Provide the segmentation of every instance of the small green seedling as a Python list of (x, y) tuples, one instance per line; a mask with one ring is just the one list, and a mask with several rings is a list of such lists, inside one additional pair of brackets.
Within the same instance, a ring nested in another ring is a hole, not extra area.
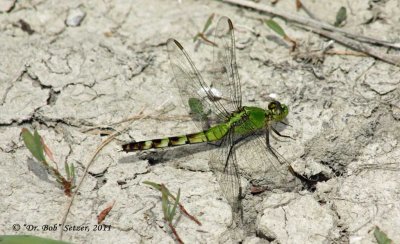
[(297, 42), (293, 39), (288, 36), (280, 25), (272, 19), (268, 19), (270, 20), (266, 20), (265, 23), (267, 26), (280, 36), (283, 37), (284, 40), (289, 42), (292, 43), (292, 51), (294, 51), (295, 50), (297, 46)]
[(201, 223), (193, 216), (189, 214), (183, 206), (183, 205), (179, 203), (180, 195), (180, 188), (176, 197), (172, 194), (170, 192), (167, 187), (163, 184), (160, 184), (148, 181), (144, 181), (143, 183), (148, 185), (161, 192), (162, 196), (162, 208), (164, 216), (164, 218), (179, 243), (183, 243), (175, 229), (172, 223), (175, 215), (177, 206), (179, 206), (180, 211), (196, 223), (201, 226)]
[(170, 202), (169, 197), (169, 192), (167, 188), (162, 184), (161, 186), (162, 200), (162, 207), (164, 215), (164, 219), (171, 225), (176, 212), (176, 208), (179, 202), (180, 194), (180, 190), (179, 188), (177, 196), (174, 202)]
[(210, 45), (217, 46), (216, 43), (213, 42), (208, 39), (205, 34), (211, 25), (215, 16), (215, 15), (213, 12), (208, 18), (204, 26), (202, 31), (197, 33), (194, 37), (193, 40), (193, 42), (195, 42), (200, 38)]
[(334, 24), (334, 26), (339, 27), (347, 18), (347, 13), (346, 8), (342, 6), (338, 11), (336, 16), (336, 20)]
[[(183, 214), (184, 214), (190, 219), (200, 226), (202, 225), (201, 222), (187, 212), (183, 205), (178, 202), (179, 207)], [(155, 189), (161, 192), (161, 185), (163, 184), (160, 184), (148, 181), (144, 181), (143, 183), (149, 185)], [(176, 199), (177, 198), (168, 191), (168, 195), (171, 199), (175, 201)]]
[[(73, 164), (69, 165), (68, 163), (65, 163), (66, 178), (62, 176), (58, 169), (57, 165), (54, 160), (53, 155), (51, 151), (44, 142), (42, 138), (36, 129), (33, 134), (27, 129), (23, 128), (21, 132), (22, 137), (25, 145), (31, 153), (35, 159), (42, 163), (47, 170), (56, 178), (57, 182), (61, 184), (63, 188), (66, 195), (71, 197), (71, 192), (75, 185), (76, 177), (75, 172), (75, 168)], [(52, 167), (48, 162), (45, 155), (54, 163), (56, 167)]]
[(378, 244), (391, 244), (394, 242), (390, 239), (389, 239), (385, 233), (379, 229), (380, 228), (376, 226), (374, 230), (374, 235)]

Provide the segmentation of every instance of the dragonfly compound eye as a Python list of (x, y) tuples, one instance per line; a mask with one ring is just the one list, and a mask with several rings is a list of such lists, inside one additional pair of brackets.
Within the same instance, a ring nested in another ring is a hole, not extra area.
[(280, 103), (281, 102), (275, 101), (271, 102), (270, 102), (268, 106), (268, 109), (274, 111), (274, 113), (281, 113), (282, 109), (282, 107)]

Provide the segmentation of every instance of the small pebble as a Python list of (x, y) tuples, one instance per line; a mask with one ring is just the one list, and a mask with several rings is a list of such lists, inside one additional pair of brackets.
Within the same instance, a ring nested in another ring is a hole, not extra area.
[(8, 12), (14, 7), (16, 0), (1, 0), (0, 3), (0, 12)]
[(70, 10), (65, 22), (67, 26), (75, 27), (80, 25), (83, 19), (85, 18), (86, 14), (86, 13), (79, 9), (73, 9), (71, 10)]

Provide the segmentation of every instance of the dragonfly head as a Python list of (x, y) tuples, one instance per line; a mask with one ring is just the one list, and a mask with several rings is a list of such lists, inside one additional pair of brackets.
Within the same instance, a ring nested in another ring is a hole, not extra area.
[(281, 104), (281, 103), (277, 101), (273, 101), (269, 103), (268, 108), (270, 110), (273, 120), (277, 122), (282, 120), (285, 119), (288, 114), (288, 108), (285, 104)]

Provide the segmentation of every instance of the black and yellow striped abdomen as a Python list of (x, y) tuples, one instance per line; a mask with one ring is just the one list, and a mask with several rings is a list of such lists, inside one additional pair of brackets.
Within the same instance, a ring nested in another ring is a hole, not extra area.
[(161, 148), (177, 146), (188, 144), (192, 144), (208, 142), (216, 141), (221, 139), (227, 133), (228, 129), (227, 125), (223, 124), (212, 127), (205, 131), (200, 132), (196, 133), (179, 136), (169, 137), (161, 139), (156, 139), (129, 143), (122, 145), (123, 151), (128, 152), (146, 150), (153, 148)]

